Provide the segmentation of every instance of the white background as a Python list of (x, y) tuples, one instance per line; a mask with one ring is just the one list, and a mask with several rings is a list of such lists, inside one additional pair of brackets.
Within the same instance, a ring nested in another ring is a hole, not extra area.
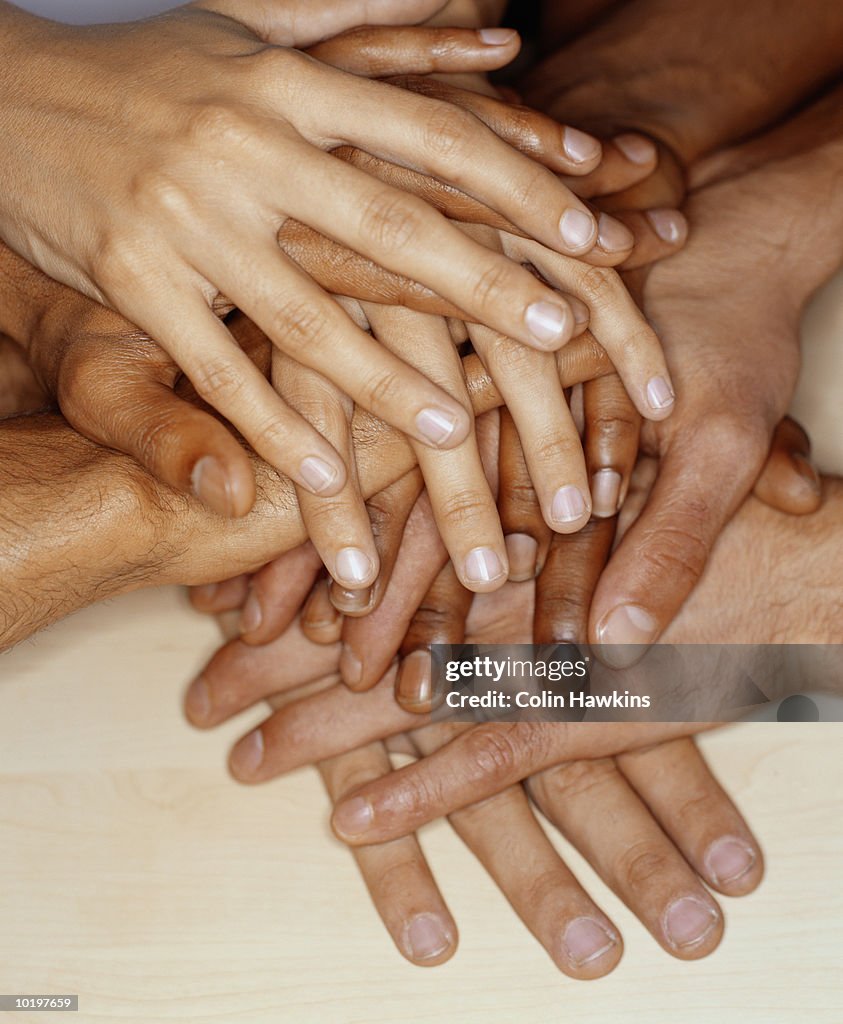
[(82, 24), (100, 22), (128, 21), (153, 15), (181, 5), (185, 0), (124, 0), (14, 0), (16, 5), (38, 15), (69, 23)]

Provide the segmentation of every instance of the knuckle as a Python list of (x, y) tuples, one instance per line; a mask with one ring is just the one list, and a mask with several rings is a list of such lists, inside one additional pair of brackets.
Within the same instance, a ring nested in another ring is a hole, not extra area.
[(424, 126), (423, 143), (426, 152), (433, 156), (458, 164), (469, 155), (469, 148), (478, 123), (473, 115), (450, 104), (438, 100), (430, 102)]
[(607, 302), (617, 294), (620, 283), (620, 279), (616, 272), (610, 268), (594, 266), (588, 266), (583, 269), (579, 277), (577, 294), (587, 305), (592, 306)]
[(464, 748), (472, 776), (477, 776), (494, 783), (508, 782), (518, 770), (522, 760), (522, 746), (519, 733), (514, 730), (514, 726), (497, 723), (491, 723), (477, 726), (467, 735)]
[(639, 424), (635, 410), (625, 411), (619, 408), (609, 413), (592, 414), (587, 420), (587, 428), (591, 435), (599, 437), (604, 443), (613, 444), (624, 441), (633, 433), (638, 431)]
[(559, 799), (567, 800), (591, 795), (596, 790), (601, 789), (610, 778), (617, 774), (612, 761), (607, 760), (590, 762), (586, 761), (568, 763), (556, 766), (542, 773), (541, 779), (546, 797), (555, 802)]
[(512, 192), (511, 197), (518, 209), (528, 214), (534, 214), (537, 209), (547, 208), (547, 193), (549, 172), (537, 164), (534, 169), (521, 175), (517, 185)]
[(252, 128), (246, 115), (234, 106), (221, 103), (203, 103), (192, 108), (189, 114), (187, 132), (189, 138), (205, 149), (209, 146), (216, 150), (227, 152), (233, 149), (238, 150), (248, 147), (254, 140)]
[(272, 331), (285, 350), (295, 350), (307, 348), (310, 354), (317, 350), (330, 350), (330, 340), (333, 333), (324, 310), (311, 302), (299, 299), (289, 299), (278, 306), (273, 315)]
[(149, 274), (151, 263), (148, 252), (138, 242), (121, 234), (109, 232), (98, 240), (90, 261), (91, 276), (102, 288), (107, 298), (112, 299), (111, 292), (125, 289)]
[(469, 488), (453, 490), (439, 498), (437, 505), (442, 521), (453, 527), (458, 527), (475, 523), (490, 500), (489, 496)]
[(633, 844), (622, 852), (616, 865), (616, 873), (628, 890), (635, 892), (646, 889), (664, 877), (669, 872), (670, 864), (663, 850), (655, 846), (650, 841), (644, 840)]
[(722, 799), (713, 792), (703, 790), (683, 796), (675, 810), (677, 820), (683, 831), (687, 834), (693, 834), (691, 830), (698, 830), (700, 822), (707, 822), (715, 819), (718, 811), (722, 806)]
[(535, 371), (537, 362), (541, 359), (542, 353), (538, 353), (519, 341), (503, 336), (499, 336), (496, 343), (489, 353), (489, 359), (493, 364), (496, 370), (512, 379), (524, 383), (525, 375)]
[(366, 241), (382, 251), (393, 253), (407, 249), (414, 243), (422, 229), (423, 217), (420, 208), (407, 197), (397, 195), (390, 191), (385, 191), (375, 195), (365, 206), (361, 215), (360, 226), (361, 232)]
[(364, 392), (366, 403), (371, 410), (376, 412), (380, 409), (393, 408), (397, 405), (404, 395), (404, 390), (400, 374), (394, 371), (387, 370), (374, 375), (367, 380), (364, 387)]
[(214, 359), (203, 363), (200, 367), (193, 371), (190, 376), (195, 389), (200, 398), (212, 405), (222, 402), (228, 402), (235, 398), (242, 389), (244, 382), (238, 368), (227, 361)]
[(490, 265), (483, 269), (471, 286), (470, 293), (475, 308), (482, 309), (490, 305), (502, 305), (511, 293), (513, 284), (511, 270), (511, 264), (504, 260), (495, 260)]
[(548, 465), (563, 462), (569, 464), (575, 459), (582, 459), (582, 449), (578, 436), (572, 437), (560, 435), (559, 436), (543, 437), (538, 438), (530, 445), (534, 459), (538, 462)]

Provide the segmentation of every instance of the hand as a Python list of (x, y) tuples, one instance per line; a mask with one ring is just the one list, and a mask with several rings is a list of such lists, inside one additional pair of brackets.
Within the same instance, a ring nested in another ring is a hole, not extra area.
[[(556, 348), (570, 336), (571, 316), (564, 304), (532, 274), (468, 240), (429, 207), (324, 154), (344, 142), (413, 166), (477, 195), (530, 235), (575, 255), (590, 251), (598, 236), (593, 216), (553, 174), (507, 146), (473, 117), (430, 99), (343, 74), (290, 49), (344, 29), (363, 15), (363, 6), (348, 3), (334, 19), (307, 17), (308, 35), (294, 34), (297, 6), (292, 0), (271, 18), (255, 0), (248, 5), (198, 4), (135, 26), (61, 33), (22, 15), (10, 15), (10, 25), (55, 66), (71, 61), (76, 93), (62, 93), (62, 116), (54, 131), (44, 125), (55, 105), (47, 87), (32, 93), (33, 60), (20, 60), (5, 92), (9, 109), (26, 111), (8, 132), (18, 143), (3, 164), (2, 232), (13, 246), (56, 278), (112, 305), (163, 345), (208, 401), (230, 421), (268, 462), (319, 494), (342, 485), (335, 452), (302, 420), (283, 405), (238, 349), (210, 307), (220, 292), (255, 320), (282, 350), (339, 384), (351, 398), (423, 443), (444, 447), (460, 444), (468, 428), (467, 414), (450, 397), (374, 343), (309, 279), (277, 254), (275, 236), (279, 223), (292, 216), (388, 267), (437, 290), (471, 314), (527, 344)], [(38, 137), (61, 140), (60, 153), (32, 155), (31, 123), (38, 123)], [(384, 8), (384, 18), (412, 20), (430, 13), (437, 5), (418, 2), (412, 12)], [(486, 67), (513, 54), (516, 40), (510, 48), (477, 46)], [(98, 105), (103, 96), (120, 96), (119, 115)], [(69, 175), (63, 163), (69, 151), (82, 163)], [(209, 105), (204, 81), (214, 80), (216, 101)], [(33, 179), (33, 166), (50, 178), (43, 188)], [(50, 209), (49, 195), (75, 196)], [(96, 196), (78, 185), (96, 179)], [(96, 167), (85, 166), (86, 154), (95, 154)], [(127, 80), (143, 83), (134, 91), (125, 89)], [(135, 77), (127, 60), (144, 69)], [(94, 139), (90, 124), (103, 125)], [(84, 130), (85, 146), (73, 141)]]
[[(628, 904), (665, 950), (685, 960), (710, 954), (722, 938), (722, 911), (701, 882), (730, 896), (747, 894), (758, 885), (763, 869), (761, 851), (745, 822), (713, 777), (691, 741), (682, 740), (616, 759), (559, 766), (530, 780), (527, 789), (540, 810), (582, 853), (610, 887)], [(620, 961), (623, 943), (618, 929), (578, 882), (543, 831), (522, 787), (514, 785), (488, 800), (452, 814), (449, 821), (559, 969), (575, 979), (606, 976)], [(429, 967), (451, 958), (457, 946), (457, 928), (413, 834), (390, 843), (355, 848), (353, 852), (373, 902), (400, 952), (415, 964)], [(321, 763), (320, 770), (331, 798), (335, 802), (363, 782), (389, 776), (391, 768), (385, 746), (377, 742)], [(419, 756), (433, 752), (447, 738), (442, 726), (415, 731), (406, 740)]]

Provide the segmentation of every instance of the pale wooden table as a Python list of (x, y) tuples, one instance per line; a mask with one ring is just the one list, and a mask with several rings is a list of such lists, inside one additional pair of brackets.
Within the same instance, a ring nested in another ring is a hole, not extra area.
[[(461, 930), (461, 947), (453, 962), (435, 969), (412, 968), (394, 951), (369, 902), (350, 856), (327, 832), (327, 798), (312, 769), (255, 790), (238, 787), (224, 772), (225, 750), (248, 725), (243, 719), (209, 735), (193, 732), (179, 715), (182, 687), (217, 644), (216, 627), (191, 612), (179, 591), (138, 594), (82, 613), (0, 659), (0, 993), (80, 993), (80, 1021), (281, 1024), (537, 1024), (584, 1021), (590, 1024), (839, 1024), (843, 1019), (843, 763), (843, 725), (745, 725), (704, 738), (705, 752), (763, 841), (769, 873), (757, 895), (724, 903), (728, 921), (724, 944), (711, 958), (690, 965), (669, 959), (573, 852), (569, 862), (624, 931), (628, 945), (622, 964), (611, 977), (594, 983), (576, 983), (558, 973), (448, 827), (440, 822), (422, 833), (425, 847)], [(841, 471), (841, 387), (828, 384), (843, 347), (842, 280), (812, 311), (809, 378), (825, 382), (815, 395), (805, 386), (797, 406), (817, 436), (826, 468)], [(18, 1013), (8, 1020), (44, 1022), (50, 1015)]]

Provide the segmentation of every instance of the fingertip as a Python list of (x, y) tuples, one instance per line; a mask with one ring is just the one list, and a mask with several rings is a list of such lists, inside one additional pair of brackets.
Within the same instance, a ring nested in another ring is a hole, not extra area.
[(675, 391), (667, 375), (656, 375), (647, 382), (645, 394), (646, 398), (646, 406), (639, 411), (648, 419), (660, 421), (670, 416), (675, 406)]
[(469, 435), (471, 428), (471, 419), (467, 411), (456, 405), (449, 408), (429, 406), (421, 410), (416, 417), (415, 423), (419, 440), (425, 445), (440, 450), (449, 450), (460, 445)]
[(707, 883), (727, 896), (742, 896), (754, 891), (761, 882), (764, 872), (763, 857), (759, 848), (741, 836), (725, 835), (712, 841), (705, 853), (703, 859)]
[(538, 301), (527, 307), (524, 318), (528, 336), (528, 343), (541, 351), (555, 351), (564, 346), (574, 335), (576, 320), (572, 307), (564, 297), (557, 295), (553, 301)]
[(265, 751), (265, 742), (262, 730), (257, 728), (239, 740), (232, 749), (229, 755), (228, 764), (230, 773), (235, 780), (244, 784), (254, 784), (259, 781), (257, 775), (263, 762)]
[(655, 232), (662, 241), (678, 249), (682, 247), (687, 240), (689, 228), (687, 219), (680, 210), (665, 208), (656, 208), (645, 212), (646, 217)]
[(303, 459), (300, 465), (298, 483), (311, 493), (317, 496), (331, 497), (339, 493), (345, 485), (347, 478), (346, 468), (342, 460), (336, 459), (330, 461), (320, 456), (311, 455)]
[(591, 135), (570, 126), (565, 126), (562, 131), (562, 148), (570, 163), (570, 173), (577, 174), (588, 174), (597, 167), (601, 161), (603, 152), (601, 142)]
[(658, 151), (654, 142), (646, 136), (636, 133), (621, 133), (612, 140), (616, 146), (628, 161), (638, 166), (645, 166), (651, 164), (655, 167), (658, 159)]
[(254, 474), (244, 453), (243, 460), (225, 461), (214, 455), (205, 455), (197, 461), (191, 474), (191, 489), (193, 494), (206, 508), (226, 518), (239, 518), (248, 514), (252, 509), (256, 496)]
[(365, 837), (374, 822), (374, 810), (370, 802), (361, 796), (353, 796), (342, 800), (336, 805), (331, 820), (331, 826), (336, 836), (342, 841), (352, 845), (362, 845), (365, 841)]
[(408, 921), (404, 927), (401, 941), (396, 943), (407, 960), (419, 966), (432, 967), (449, 960), (455, 953), (457, 946), (455, 923), (450, 917), (446, 918), (439, 914), (426, 912), (417, 915)]

